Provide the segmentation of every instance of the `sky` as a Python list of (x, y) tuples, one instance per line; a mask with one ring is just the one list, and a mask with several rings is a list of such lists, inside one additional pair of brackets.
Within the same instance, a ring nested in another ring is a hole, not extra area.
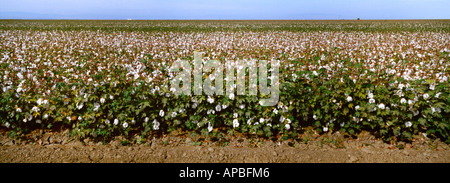
[(191, 0), (187, 1), (179, 0), (0, 0), (0, 19), (178, 19), (182, 20), (187, 19), (301, 19), (354, 19), (358, 18), (365, 19), (450, 19), (450, 0), (271, 0)]

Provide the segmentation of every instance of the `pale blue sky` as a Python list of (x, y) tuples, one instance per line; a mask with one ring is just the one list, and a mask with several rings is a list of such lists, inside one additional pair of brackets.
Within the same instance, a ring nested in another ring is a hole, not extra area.
[(175, 0), (58, 0), (0, 0), (0, 18), (5, 19), (129, 19), (127, 18), (136, 19), (355, 19), (358, 17), (362, 19), (450, 19), (450, 0), (334, 0), (276, 0), (272, 1), (264, 0), (193, 0), (187, 1)]

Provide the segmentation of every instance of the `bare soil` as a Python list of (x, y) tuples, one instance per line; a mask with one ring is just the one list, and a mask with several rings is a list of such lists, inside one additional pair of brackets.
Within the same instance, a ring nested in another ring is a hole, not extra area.
[(18, 139), (7, 136), (6, 132), (0, 132), (0, 163), (50, 163), (65, 162), (95, 163), (99, 162), (106, 163), (112, 162), (137, 163), (145, 162), (152, 163), (272, 163), (358, 163), (371, 162), (432, 163), (450, 163), (450, 146), (438, 140), (431, 140), (422, 136), (415, 137), (413, 141), (408, 143), (402, 142), (386, 143), (365, 132), (359, 134), (356, 138), (346, 137), (338, 133), (322, 135), (311, 133), (304, 133), (299, 139), (293, 140), (250, 138), (238, 135), (214, 139), (205, 138), (198, 135), (186, 134), (169, 134), (157, 137), (155, 136), (140, 140), (138, 136), (127, 139), (119, 136), (108, 142), (96, 142), (88, 138), (82, 139), (70, 136), (68, 130), (61, 132), (41, 131), (32, 132), (24, 138)]

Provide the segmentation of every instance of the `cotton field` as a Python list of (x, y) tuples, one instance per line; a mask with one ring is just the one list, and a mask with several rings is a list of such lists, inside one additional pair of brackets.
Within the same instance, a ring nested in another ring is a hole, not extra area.
[[(50, 128), (54, 125), (68, 126), (74, 134), (85, 136), (112, 136), (136, 131), (143, 135), (165, 132), (180, 128), (212, 135), (235, 132), (265, 136), (277, 135), (294, 136), (306, 126), (312, 126), (320, 133), (339, 132), (352, 134), (365, 129), (386, 140), (411, 138), (415, 135), (421, 135), (449, 140), (449, 111), (450, 22), (429, 23), (401, 22), (390, 23), (368, 22), (361, 23), (355, 22), (338, 23), (320, 22), (307, 23), (303, 22), (253, 22), (249, 21), (223, 22), (155, 22), (135, 21), (106, 24), (92, 23), (91, 29), (83, 20), (63, 23), (4, 21), (0, 23), (0, 85), (1, 89), (0, 112), (1, 127), (16, 133), (22, 133), (34, 128)], [(280, 97), (278, 105), (265, 107), (257, 104), (262, 95), (212, 95), (174, 96), (168, 85), (175, 74), (167, 70), (178, 59), (193, 61), (194, 52), (204, 52), (202, 60), (218, 60), (223, 63), (241, 60), (279, 60), (281, 64), (280, 71)], [(359, 28), (348, 30), (349, 27), (369, 27), (368, 30)], [(135, 30), (132, 26), (145, 28)], [(315, 29), (326, 26), (323, 31)], [(303, 27), (298, 30), (289, 27)]]

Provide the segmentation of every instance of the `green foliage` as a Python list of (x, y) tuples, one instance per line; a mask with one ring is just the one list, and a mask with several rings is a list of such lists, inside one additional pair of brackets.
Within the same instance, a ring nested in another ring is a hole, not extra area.
[[(397, 20), (390, 21), (382, 20), (343, 20), (339, 21), (333, 20), (328, 21), (294, 20), (279, 21), (275, 20), (253, 20), (249, 21), (233, 20), (225, 20), (221, 21), (209, 20), (174, 20), (170, 21), (152, 20), (135, 20), (131, 21), (125, 20), (0, 20), (0, 30), (22, 30), (45, 31), (59, 30), (60, 31), (103, 31), (107, 32), (122, 31), (169, 32), (167, 31), (188, 32), (201, 32), (224, 31), (304, 31), (308, 32), (329, 31), (354, 31), (377, 32), (382, 32), (405, 31), (409, 32), (426, 31), (450, 31), (450, 27), (447, 20), (405, 20), (401, 21)], [(431, 23), (436, 26), (428, 26)]]
[[(126, 81), (122, 81), (114, 85), (108, 84), (94, 88), (94, 93), (85, 98), (67, 93), (68, 98), (50, 98), (48, 107), (42, 105), (39, 113), (30, 113), (26, 110), (37, 104), (29, 104), (19, 98), (12, 100), (2, 100), (1, 107), (3, 111), (9, 111), (15, 115), (4, 115), (3, 123), (13, 124), (11, 134), (39, 125), (49, 127), (58, 123), (71, 124), (74, 135), (109, 138), (115, 135), (126, 135), (132, 130), (137, 130), (144, 134), (151, 132), (168, 132), (179, 128), (211, 135), (215, 135), (217, 130), (225, 132), (229, 129), (240, 132), (270, 137), (276, 134), (284, 134), (283, 138), (290, 136), (297, 136), (295, 131), (302, 127), (313, 126), (319, 132), (339, 131), (354, 134), (363, 130), (370, 131), (386, 140), (391, 140), (394, 136), (398, 139), (410, 139), (415, 134), (426, 133), (431, 137), (437, 137), (445, 140), (449, 139), (449, 99), (449, 82), (437, 83), (434, 90), (429, 90), (429, 84), (415, 81), (405, 81), (403, 85), (409, 85), (408, 89), (401, 90), (408, 100), (420, 99), (410, 104), (400, 102), (402, 98), (395, 94), (399, 90), (398, 84), (384, 85), (375, 85), (362, 77), (359, 84), (345, 78), (343, 83), (337, 78), (324, 78), (323, 75), (316, 76), (307, 71), (311, 79), (299, 78), (294, 82), (288, 77), (281, 78), (282, 82), (279, 105), (267, 107), (260, 106), (254, 96), (237, 96), (232, 100), (225, 96), (213, 96), (214, 103), (207, 102), (207, 96), (169, 96), (171, 92), (164, 88), (154, 91), (145, 84), (135, 87)], [(27, 115), (33, 115), (33, 118), (41, 120), (41, 124), (25, 123), (20, 120)], [(369, 91), (377, 102), (373, 104), (369, 103), (368, 95)], [(13, 113), (16, 109), (10, 106), (22, 106), (22, 113)], [(233, 128), (232, 118), (239, 120), (239, 127)], [(70, 86), (61, 85), (60, 93), (67, 91)], [(2, 93), (3, 99), (10, 97), (15, 98), (11, 93)], [(340, 70), (337, 76), (345, 77), (345, 72)], [(423, 101), (423, 93), (428, 93), (430, 97)], [(383, 76), (385, 80), (391, 80), (393, 76)], [(221, 110), (215, 110), (216, 105), (220, 105)], [(155, 121), (159, 123), (159, 128), (155, 128)], [(384, 104), (384, 109), (380, 108), (379, 104)], [(283, 70), (283, 74), (291, 71)], [(209, 124), (214, 130), (208, 129)], [(353, 100), (346, 100), (350, 96)], [(82, 108), (78, 105), (83, 102)], [(290, 128), (285, 128), (288, 123)], [(44, 119), (43, 115), (49, 116)]]
[[(432, 138), (440, 138), (450, 144), (450, 111), (449, 80), (439, 81), (433, 78), (423, 79), (407, 79), (385, 70), (394, 64), (385, 64), (385, 69), (377, 68), (376, 72), (366, 68), (368, 60), (340, 55), (339, 46), (328, 50), (313, 49), (307, 46), (306, 56), (292, 58), (281, 50), (275, 54), (281, 62), (280, 73), (280, 99), (278, 105), (266, 107), (259, 105), (259, 99), (266, 96), (236, 96), (232, 99), (228, 96), (174, 96), (168, 87), (169, 64), (158, 58), (145, 54), (135, 61), (142, 66), (139, 71), (149, 75), (134, 75), (126, 61), (134, 55), (141, 55), (135, 49), (104, 51), (105, 57), (119, 58), (120, 64), (111, 64), (99, 57), (94, 57), (96, 49), (87, 50), (81, 54), (81, 50), (71, 52), (77, 63), (70, 67), (48, 67), (42, 65), (34, 70), (41, 85), (37, 86), (29, 80), (19, 79), (16, 75), (21, 68), (12, 65), (19, 63), (18, 58), (13, 58), (0, 64), (0, 77), (12, 80), (13, 88), (7, 88), (5, 83), (0, 83), (3, 90), (0, 96), (0, 125), (8, 129), (11, 136), (16, 136), (37, 128), (52, 128), (60, 125), (70, 128), (73, 135), (106, 139), (119, 135), (128, 135), (135, 131), (144, 136), (153, 133), (164, 133), (181, 129), (215, 137), (222, 133), (233, 134), (237, 132), (267, 137), (280, 136), (284, 139), (295, 138), (302, 128), (312, 126), (319, 133), (338, 131), (352, 135), (364, 130), (369, 131), (387, 141), (394, 139), (410, 139), (415, 135), (425, 133)], [(200, 24), (181, 26), (176, 21), (162, 22), (157, 21), (143, 22), (137, 21), (125, 22), (133, 28), (122, 25), (123, 21), (92, 22), (64, 21), (51, 22), (47, 21), (24, 21), (2, 20), (0, 24), (0, 31), (14, 30), (51, 31), (90, 31), (94, 34), (96, 30), (115, 32), (122, 31), (146, 31), (153, 32), (153, 38), (160, 37), (163, 31), (187, 32), (194, 31), (204, 32), (213, 31), (361, 31), (383, 32), (388, 31), (449, 31), (449, 23), (437, 23), (436, 27), (429, 27), (422, 24), (370, 24), (362, 22), (357, 24), (347, 23), (329, 26), (318, 23), (257, 23), (246, 26), (231, 22), (219, 24), (218, 28), (213, 28), (214, 22), (200, 22)], [(397, 56), (392, 56), (392, 62), (405, 67), (411, 64), (420, 65), (421, 60), (415, 58), (400, 60)], [(313, 70), (309, 67), (333, 61), (336, 65)], [(267, 59), (274, 51), (259, 50), (257, 54), (262, 59)], [(448, 62), (448, 52), (437, 51), (438, 58)], [(32, 89), (26, 92), (18, 92), (20, 82)], [(52, 91), (52, 95), (44, 96), (43, 92), (36, 92), (42, 87)], [(2, 53), (11, 53), (15, 50), (2, 44)], [(20, 63), (25, 69), (32, 61)], [(152, 81), (148, 81), (150, 73), (156, 73)], [(54, 49), (44, 55), (50, 55), (59, 51)], [(86, 73), (87, 70), (102, 70), (95, 73)], [(60, 57), (50, 57), (45, 60), (58, 60)], [(84, 73), (76, 78), (72, 77), (74, 73)], [(108, 66), (108, 69), (100, 69), (99, 65)], [(238, 126), (232, 125), (235, 119), (239, 122)], [(440, 72), (448, 76), (448, 69)], [(309, 139), (303, 136), (304, 143), (308, 143)], [(222, 53), (221, 57), (226, 57), (228, 53)], [(205, 55), (210, 55), (211, 51), (206, 51)], [(191, 56), (185, 58), (192, 61)]]

